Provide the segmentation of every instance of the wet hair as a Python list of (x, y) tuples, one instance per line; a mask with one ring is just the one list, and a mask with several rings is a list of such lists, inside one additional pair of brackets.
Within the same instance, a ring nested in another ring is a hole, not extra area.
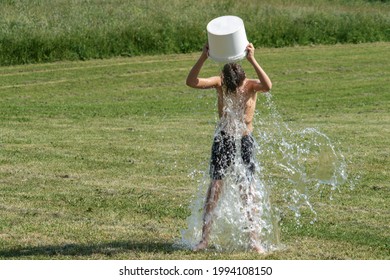
[(223, 85), (226, 86), (228, 94), (229, 93), (233, 93), (237, 91), (235, 90), (239, 87), (246, 77), (245, 73), (243, 69), (240, 64), (234, 63), (227, 63), (229, 64), (225, 64), (222, 70), (222, 75)]

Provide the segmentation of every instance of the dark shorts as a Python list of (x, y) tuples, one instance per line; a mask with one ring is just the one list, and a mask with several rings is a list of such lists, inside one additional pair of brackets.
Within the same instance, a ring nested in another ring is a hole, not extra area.
[[(227, 134), (223, 131), (215, 136), (214, 141), (212, 146), (211, 157), (210, 173), (211, 177), (215, 180), (220, 180), (224, 178), (226, 171), (234, 162), (237, 150), (236, 147), (236, 139), (232, 136)], [(247, 170), (251, 176), (255, 172), (254, 151), (255, 142), (252, 135), (246, 135), (241, 138), (241, 156), (243, 163), (247, 169)]]

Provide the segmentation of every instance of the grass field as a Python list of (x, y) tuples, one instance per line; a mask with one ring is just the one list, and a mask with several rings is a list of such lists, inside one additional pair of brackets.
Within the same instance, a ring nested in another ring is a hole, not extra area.
[[(240, 252), (229, 253), (210, 251), (198, 253), (174, 248), (173, 244), (180, 236), (180, 230), (184, 228), (191, 196), (196, 192), (196, 183), (188, 175), (193, 171), (204, 167), (207, 163), (216, 118), (214, 90), (198, 91), (185, 86), (186, 75), (199, 54), (152, 56), (4, 67), (0, 69), (0, 259), (300, 259), (390, 259), (390, 99), (388, 78), (390, 74), (390, 43), (369, 44), (257, 49), (256, 56), (273, 81), (273, 101), (284, 121), (294, 127), (316, 127), (328, 135), (340, 148), (349, 162), (348, 170), (355, 183), (355, 189), (345, 188), (331, 200), (325, 198), (314, 201), (318, 222), (296, 227), (293, 218), (286, 218), (282, 230), (282, 241), (288, 248), (264, 256)], [(219, 66), (208, 60), (202, 75), (218, 75)], [(248, 63), (243, 62), (248, 74), (253, 76)], [(259, 107), (263, 102), (263, 97), (259, 97)]]

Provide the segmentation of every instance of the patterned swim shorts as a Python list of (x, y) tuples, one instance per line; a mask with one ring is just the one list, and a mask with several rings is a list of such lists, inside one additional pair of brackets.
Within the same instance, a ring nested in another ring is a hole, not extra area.
[[(226, 173), (227, 168), (231, 166), (234, 162), (237, 150), (236, 147), (236, 141), (235, 137), (227, 134), (223, 130), (220, 133), (216, 135), (213, 142), (211, 154), (210, 175), (214, 180), (219, 180), (223, 179)], [(244, 135), (241, 139), (241, 157), (245, 166), (251, 175), (255, 172), (254, 153), (254, 146), (255, 142), (253, 137), (250, 133), (249, 135)]]

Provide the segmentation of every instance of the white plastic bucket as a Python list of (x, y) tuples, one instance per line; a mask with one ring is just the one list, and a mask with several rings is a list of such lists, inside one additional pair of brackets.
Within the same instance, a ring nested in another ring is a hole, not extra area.
[(209, 56), (214, 60), (218, 62), (228, 63), (238, 61), (242, 59), (246, 56), (246, 48), (249, 42), (248, 42), (243, 21), (242, 19), (236, 16), (221, 16), (210, 21), (207, 26), (209, 50)]

